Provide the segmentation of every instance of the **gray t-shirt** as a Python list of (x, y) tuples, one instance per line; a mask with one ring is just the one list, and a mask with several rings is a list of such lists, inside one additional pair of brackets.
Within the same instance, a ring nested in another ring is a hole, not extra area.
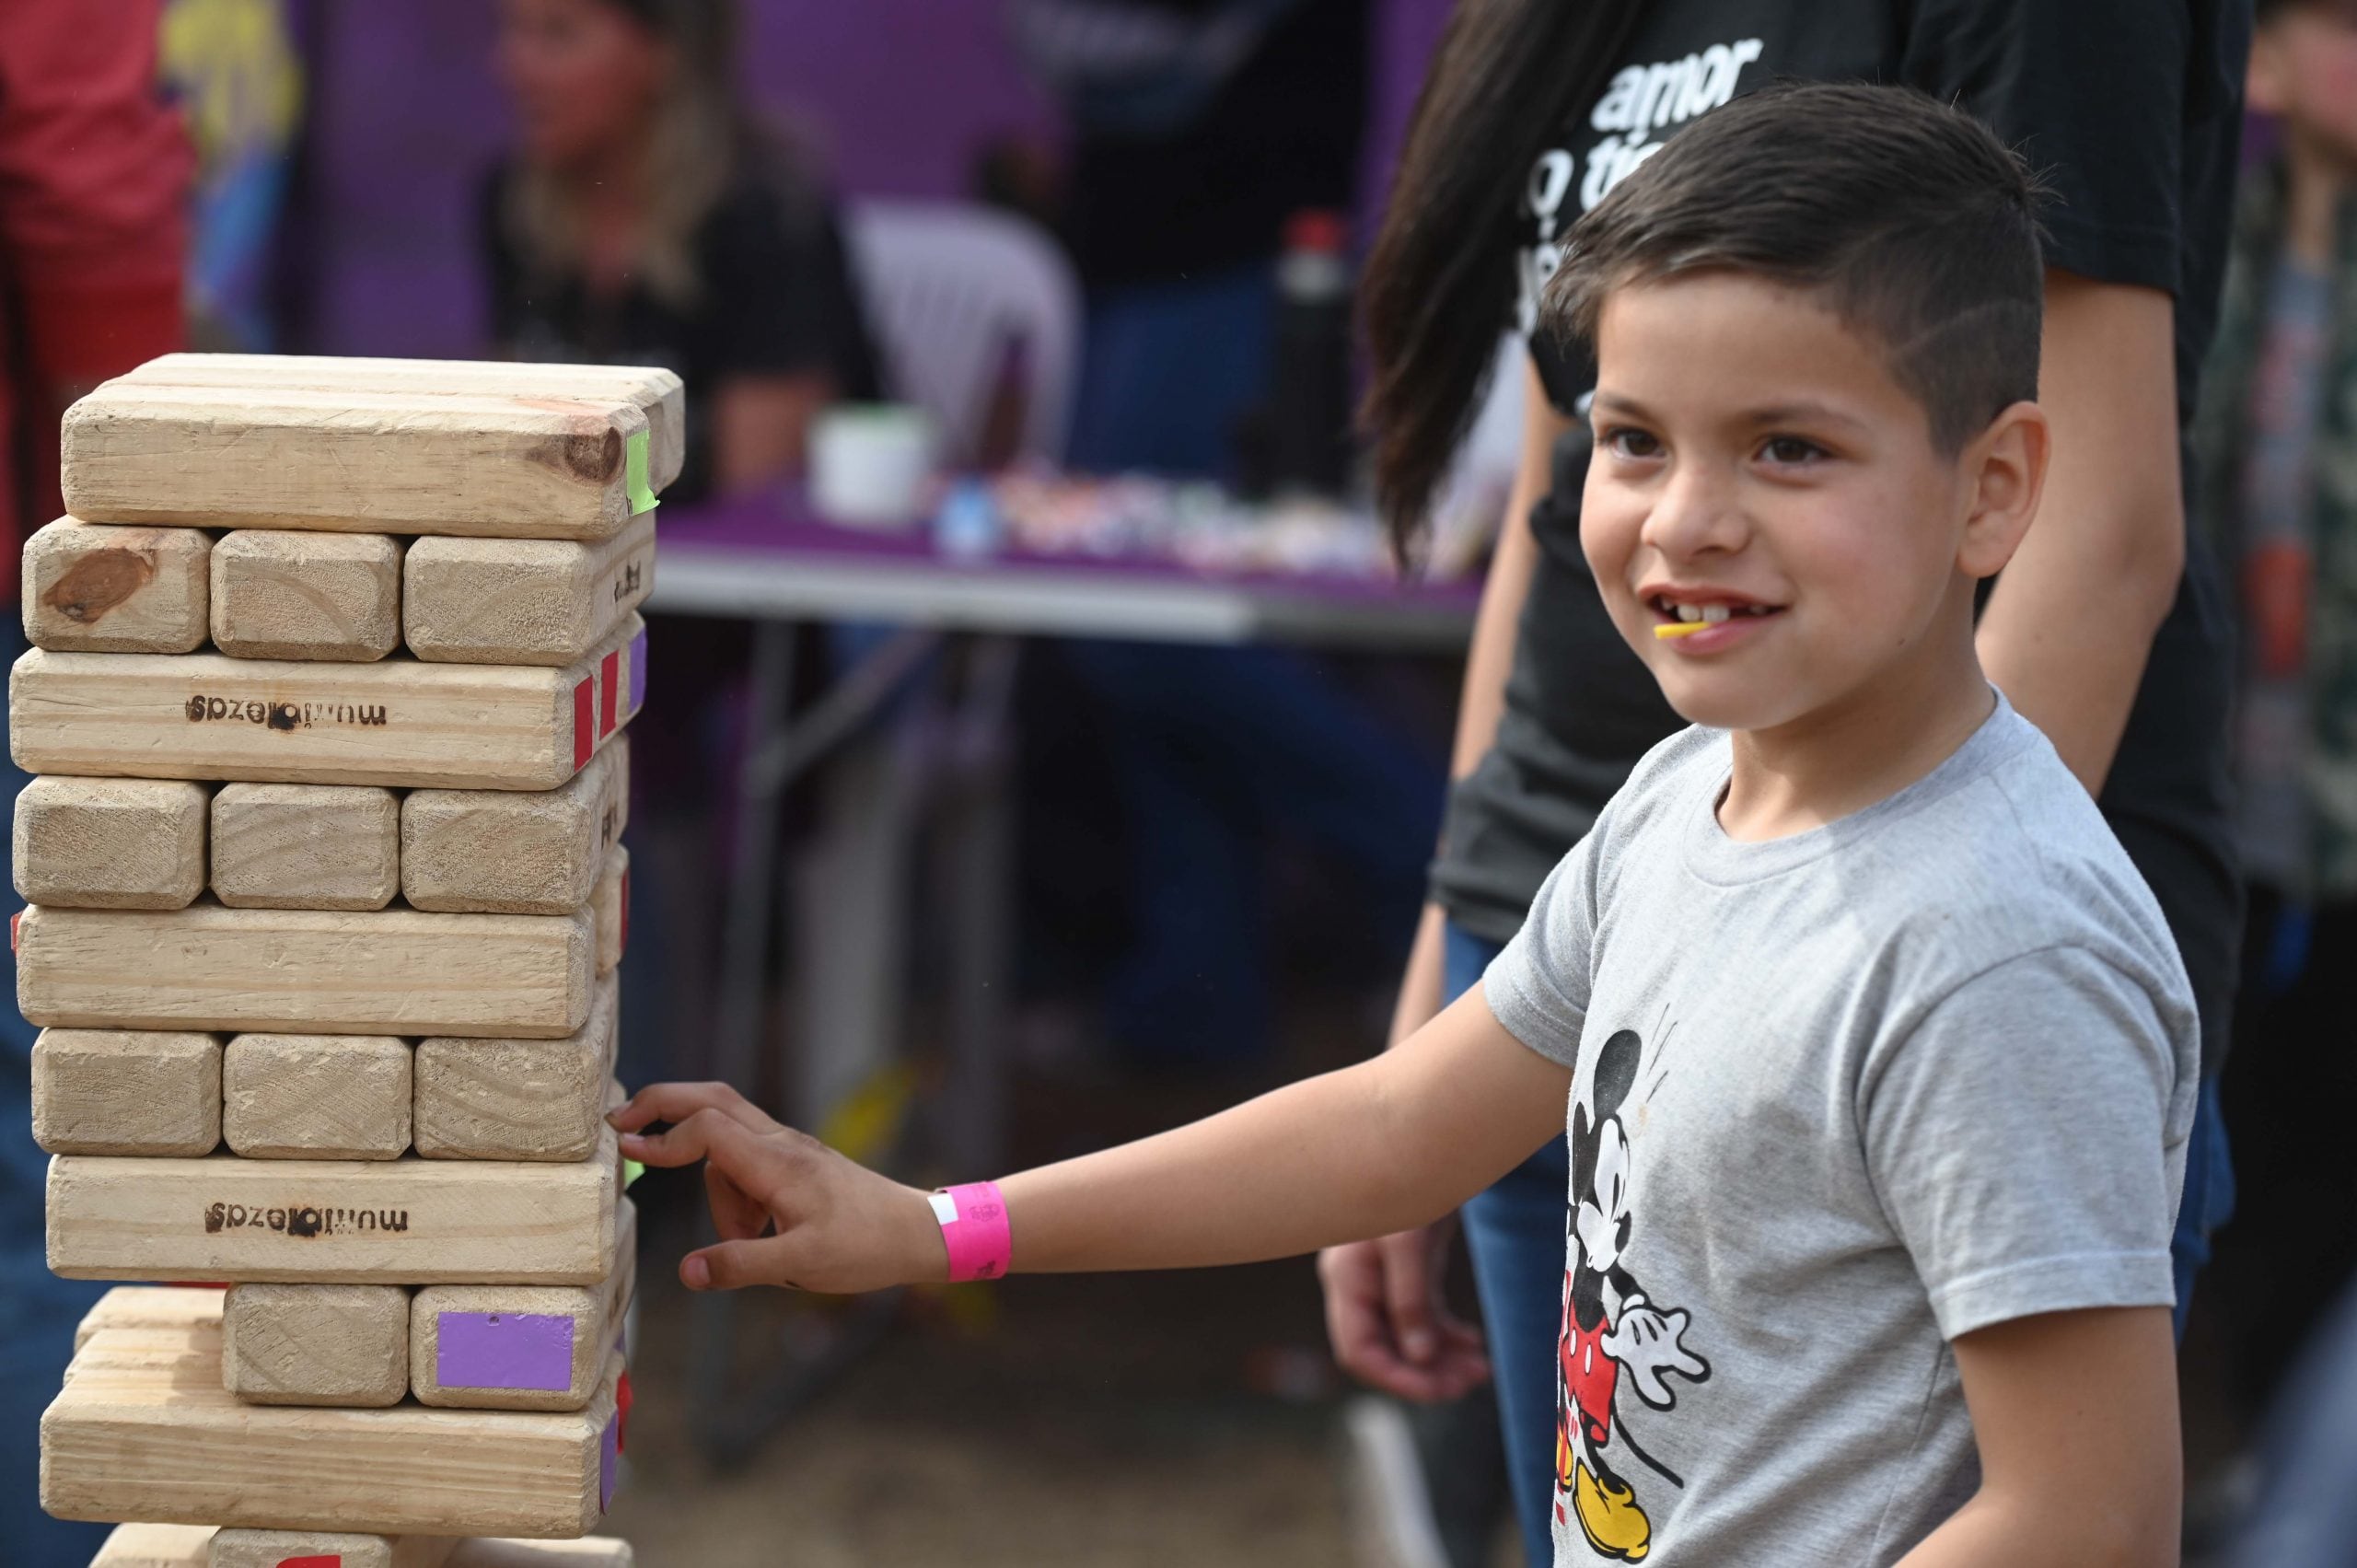
[(2198, 1027), (2188, 981), (2157, 906), (2087, 796), (2042, 736), (2001, 700), (1991, 718), (1928, 778), (1826, 828), (1761, 843), (1729, 840), (1714, 814), (1731, 769), (1727, 734), (1689, 728), (1654, 749), (1541, 889), (1527, 924), (1486, 973), (1486, 1001), (1516, 1039), (1573, 1070), (1567, 1259), (1558, 1367), (1557, 1564), (1611, 1561), (1641, 1544), (1647, 1565), (1888, 1563), (1910, 1549), (1970, 1496), (1979, 1465), (1949, 1340), (1987, 1324), (2052, 1310), (2171, 1304), (2169, 1243), (2197, 1082)]

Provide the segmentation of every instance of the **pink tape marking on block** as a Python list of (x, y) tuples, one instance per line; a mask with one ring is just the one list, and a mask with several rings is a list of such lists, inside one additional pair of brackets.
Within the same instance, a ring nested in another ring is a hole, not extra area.
[(574, 695), (574, 766), (576, 771), (586, 765), (593, 752), (595, 742), (595, 709), (594, 684), (591, 678), (584, 677), (575, 686)]
[(950, 1282), (957, 1283), (1003, 1277), (1011, 1263), (1011, 1232), (1004, 1200), (994, 1182), (983, 1181), (935, 1191), (930, 1200), (941, 1228), (948, 1256)]

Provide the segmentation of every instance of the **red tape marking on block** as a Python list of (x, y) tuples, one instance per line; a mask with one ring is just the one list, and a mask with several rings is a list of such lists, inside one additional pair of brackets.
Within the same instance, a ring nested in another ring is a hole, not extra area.
[(278, 1568), (341, 1568), (343, 1561), (341, 1554), (318, 1554), (310, 1555), (291, 1556), (279, 1561)]
[(632, 1385), (628, 1372), (624, 1369), (617, 1381), (617, 1413), (616, 1449), (618, 1453), (626, 1451), (627, 1424), (633, 1403)]
[(599, 698), (600, 714), (598, 733), (600, 738), (611, 735), (619, 721), (620, 649), (606, 654), (602, 659), (599, 673)]
[(595, 741), (595, 700), (592, 679), (585, 677), (576, 684), (574, 694), (574, 767), (576, 771), (586, 765), (593, 752)]

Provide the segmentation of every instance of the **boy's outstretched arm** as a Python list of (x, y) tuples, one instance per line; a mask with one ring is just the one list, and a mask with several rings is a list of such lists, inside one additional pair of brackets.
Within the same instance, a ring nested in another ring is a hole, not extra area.
[[(1399, 1046), (1370, 1061), (1285, 1086), (1221, 1114), (1151, 1138), (1003, 1179), (1016, 1270), (1033, 1272), (1193, 1267), (1278, 1258), (1428, 1223), (1490, 1184), (1564, 1125), (1569, 1072), (1521, 1044), (1496, 1021), (1477, 987)], [(652, 1085), (612, 1115), (627, 1156), (655, 1167), (702, 1162), (720, 1243), (684, 1259), (680, 1277), (693, 1289), (765, 1283), (845, 1294), (946, 1277), (946, 1250), (924, 1193), (860, 1167), (806, 1135), (780, 1126), (723, 1085)]]
[(1958, 1336), (1953, 1346), (1979, 1449), (1983, 1477), (1975, 1496), (1901, 1561), (1900, 1568), (2162, 1568), (2177, 1563), (2180, 1534), (2181, 1446), (2170, 1313), (2158, 1307), (2060, 1311), (2002, 1323)]

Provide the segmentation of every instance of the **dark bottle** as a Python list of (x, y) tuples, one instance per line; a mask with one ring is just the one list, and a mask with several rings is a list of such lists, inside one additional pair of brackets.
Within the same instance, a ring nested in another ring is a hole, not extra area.
[(1311, 494), (1340, 499), (1346, 491), (1353, 456), (1352, 442), (1349, 229), (1343, 214), (1328, 210), (1304, 210), (1288, 219), (1278, 270), (1278, 301), (1269, 401), (1270, 476), (1278, 494)]

